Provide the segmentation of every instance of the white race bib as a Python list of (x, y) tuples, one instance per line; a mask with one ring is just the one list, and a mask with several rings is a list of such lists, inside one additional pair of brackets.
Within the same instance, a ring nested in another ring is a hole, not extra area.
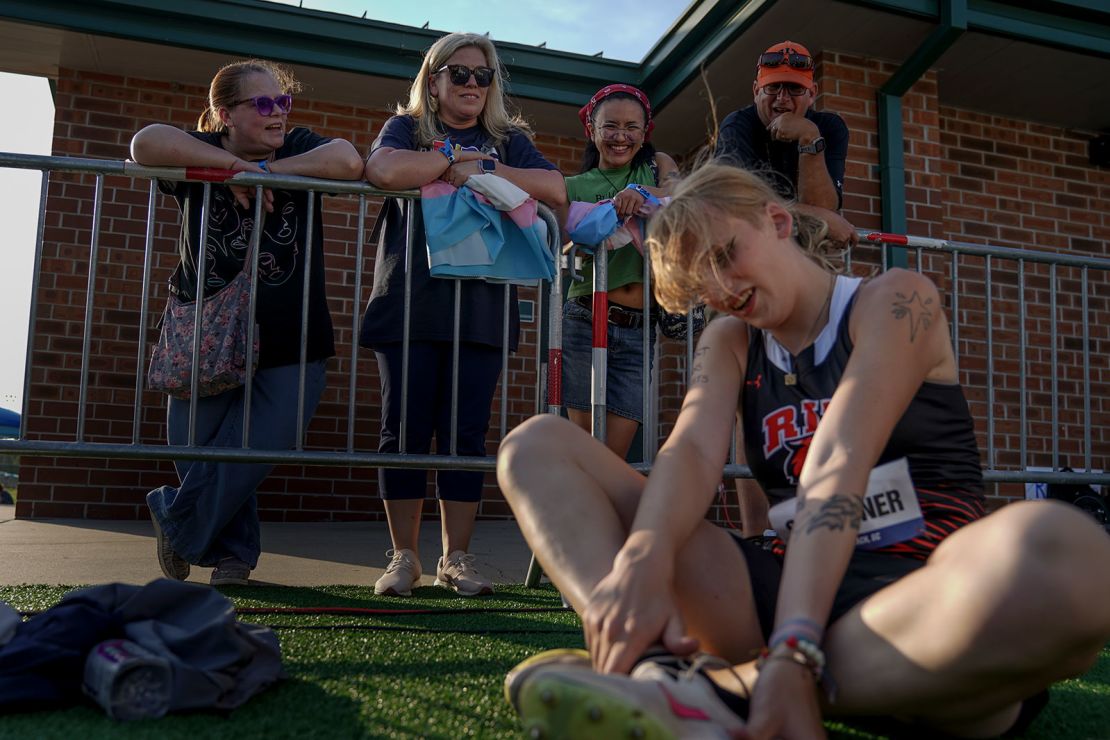
[[(924, 532), (925, 526), (918, 499), (909, 474), (908, 464), (905, 457), (876, 467), (870, 473), (865, 495), (862, 500), (863, 514), (859, 533), (856, 543), (856, 549), (870, 550), (888, 546), (914, 538)], [(781, 502), (770, 509), (769, 516), (772, 527), (782, 537), (788, 541), (797, 511), (798, 501), (796, 497)]]

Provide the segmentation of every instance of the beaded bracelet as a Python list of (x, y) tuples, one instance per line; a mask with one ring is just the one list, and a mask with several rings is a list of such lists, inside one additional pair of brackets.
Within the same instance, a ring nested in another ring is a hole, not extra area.
[(818, 645), (792, 635), (786, 638), (771, 648), (762, 648), (756, 663), (757, 670), (761, 670), (770, 660), (786, 660), (802, 666), (808, 669), (822, 687), (830, 704), (835, 702), (836, 688), (831, 676), (825, 671), (826, 665), (825, 655)]

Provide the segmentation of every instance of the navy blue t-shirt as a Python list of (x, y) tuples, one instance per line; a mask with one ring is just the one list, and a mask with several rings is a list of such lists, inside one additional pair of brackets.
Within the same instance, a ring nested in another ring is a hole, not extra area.
[[(384, 242), (376, 255), (373, 291), (362, 322), (359, 344), (370, 348), (401, 341), (404, 306), (405, 228), (401, 200), (388, 198), (384, 212)], [(422, 216), (418, 204), (414, 210), (413, 251), (410, 259), (411, 289), (410, 338), (414, 341), (453, 341), (454, 280), (430, 276)], [(504, 297), (505, 286), (478, 280), (462, 280), (461, 288), (460, 340), (501, 348), (503, 343)], [(527, 136), (515, 129), (499, 144), (480, 125), (467, 129), (444, 128), (451, 141), (464, 147), (473, 146), (517, 168), (556, 170), (554, 166), (541, 155)], [(421, 150), (416, 141), (416, 122), (410, 115), (390, 117), (370, 149), (371, 153), (383, 147), (407, 150)], [(509, 348), (515, 352), (519, 336), (519, 316), (516, 287), (510, 287)]]
[[(266, 213), (259, 251), (256, 314), (259, 331), (259, 368), (299, 364), (307, 231), (308, 191), (273, 189), (273, 213)], [(207, 241), (205, 296), (215, 295), (241, 271), (254, 226), (254, 207), (243, 210), (225, 185), (212, 184)], [(315, 192), (308, 318), (307, 361), (324, 359), (335, 355), (333, 328), (326, 297), (321, 192)], [(203, 183), (159, 181), (159, 189), (175, 198), (183, 214), (180, 244), (181, 262), (171, 277), (170, 288), (183, 300), (195, 299), (197, 246), (201, 230)], [(287, 132), (283, 145), (274, 153), (275, 160), (302, 154), (331, 141), (299, 126)], [(213, 132), (189, 132), (193, 137), (222, 149), (221, 134)]]
[[(797, 141), (773, 141), (753, 104), (729, 114), (721, 124), (715, 155), (723, 161), (753, 171), (761, 176), (784, 197), (790, 199), (796, 199), (800, 155), (797, 149)], [(842, 203), (842, 190), (849, 137), (847, 126), (836, 113), (814, 111), (810, 108), (804, 116), (817, 125), (820, 134), (825, 140), (825, 163), (838, 195), (838, 209)]]

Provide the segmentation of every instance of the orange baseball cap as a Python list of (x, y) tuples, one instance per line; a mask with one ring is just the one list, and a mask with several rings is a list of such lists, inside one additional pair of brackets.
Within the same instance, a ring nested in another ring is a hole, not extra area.
[[(814, 62), (811, 54), (803, 45), (790, 41), (784, 41), (770, 47), (758, 58), (756, 82), (758, 86), (775, 83), (794, 83), (802, 85), (812, 90), (814, 86)], [(776, 64), (768, 64), (768, 55), (778, 54), (781, 60)], [(795, 65), (801, 63), (805, 66), (792, 66), (792, 61)]]

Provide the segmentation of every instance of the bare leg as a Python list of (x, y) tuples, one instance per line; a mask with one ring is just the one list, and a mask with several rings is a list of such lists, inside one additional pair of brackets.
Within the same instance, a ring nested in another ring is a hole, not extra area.
[(475, 524), (476, 514), (479, 506), (479, 502), (469, 502), (449, 501), (441, 499), (439, 503), (442, 522), (441, 527), (442, 544), (443, 552), (445, 556), (457, 550), (468, 552)]
[(423, 499), (402, 499), (384, 500), (384, 504), (393, 548), (397, 550), (407, 549), (419, 554), (418, 541)]
[[(606, 446), (611, 450), (622, 460), (625, 460), (640, 423), (614, 413), (606, 413)], [(592, 433), (592, 417), (590, 412), (568, 408), (567, 410), (569, 418), (579, 427), (588, 433)]]
[[(572, 424), (554, 415), (538, 415), (516, 429), (503, 441), (498, 458), (498, 480), (526, 539), (547, 573), (580, 614), (584, 610), (597, 583), (611, 570), (612, 563), (629, 531), (646, 479), (596, 440)], [(738, 548), (727, 533), (705, 521), (679, 554), (674, 587), (689, 632), (700, 640), (703, 648), (739, 662), (762, 644), (752, 600), (746, 566)]]
[(1059, 503), (1015, 503), (953, 534), (934, 553), (925, 568), (880, 591), (832, 625), (825, 642), (829, 665), (838, 687), (837, 712), (910, 716), (957, 734), (970, 736), (996, 734), (1009, 728), (1017, 714), (1017, 704), (1057, 680), (1078, 674), (1090, 667), (1110, 635), (1110, 539), (1085, 514)]

